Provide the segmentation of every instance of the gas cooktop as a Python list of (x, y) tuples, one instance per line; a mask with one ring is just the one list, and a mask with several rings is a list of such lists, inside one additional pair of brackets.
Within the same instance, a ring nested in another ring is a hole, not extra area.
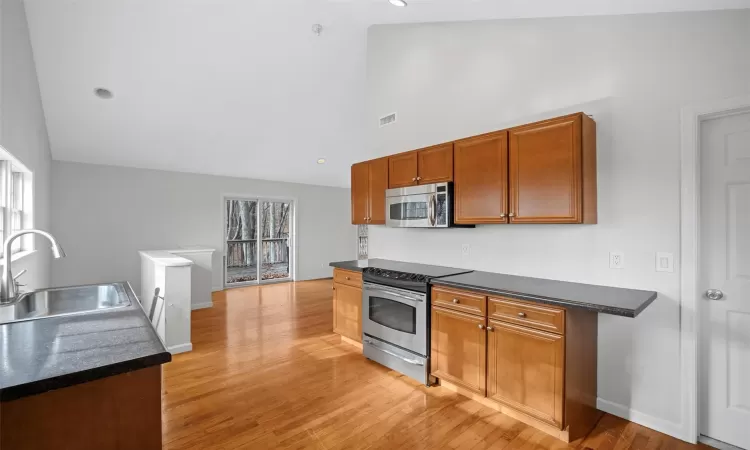
[(426, 293), (430, 279), (455, 275), (471, 272), (472, 270), (403, 262), (386, 260), (371, 259), (369, 262), (369, 267), (363, 269), (363, 281), (373, 283), (404, 289)]

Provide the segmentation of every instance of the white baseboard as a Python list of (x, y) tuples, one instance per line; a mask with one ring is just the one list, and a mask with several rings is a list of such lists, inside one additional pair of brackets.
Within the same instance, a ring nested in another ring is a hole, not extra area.
[(196, 310), (201, 309), (210, 308), (214, 305), (213, 304), (212, 302), (203, 302), (205, 303), (200, 303), (192, 304), (191, 306), (191, 310)]
[(177, 354), (192, 351), (192, 343), (188, 343), (186, 344), (181, 344), (173, 346), (168, 347), (167, 350), (172, 354)]
[(660, 432), (669, 435), (678, 439), (685, 440), (685, 431), (680, 423), (676, 423), (668, 420), (661, 419), (639, 411), (631, 409), (626, 406), (599, 398), (597, 398), (597, 409)]
[(224, 290), (224, 287), (222, 286), (212, 286), (212, 292), (216, 292)]

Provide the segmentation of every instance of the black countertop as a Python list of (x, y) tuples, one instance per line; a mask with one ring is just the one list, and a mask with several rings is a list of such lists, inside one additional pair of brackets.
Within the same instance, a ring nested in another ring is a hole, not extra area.
[[(467, 273), (431, 279), (430, 284), (466, 289), (491, 294), (555, 305), (580, 308), (601, 313), (630, 317), (635, 317), (657, 298), (657, 292), (650, 291), (593, 285), (478, 271), (472, 271)], [(370, 260), (332, 262), (328, 265), (333, 267), (361, 272), (365, 267), (372, 267), (404, 271), (410, 263), (380, 259), (368, 259)]]
[(131, 306), (83, 314), (48, 318), (0, 325), (0, 401), (11, 401), (19, 398), (169, 362), (172, 358), (156, 333), (128, 283), (120, 283), (131, 300)]
[(580, 308), (601, 313), (630, 317), (635, 317), (657, 298), (657, 292), (650, 291), (602, 286), (485, 272), (476, 271), (468, 273), (435, 279), (430, 284), (466, 289), (485, 293), (555, 305)]

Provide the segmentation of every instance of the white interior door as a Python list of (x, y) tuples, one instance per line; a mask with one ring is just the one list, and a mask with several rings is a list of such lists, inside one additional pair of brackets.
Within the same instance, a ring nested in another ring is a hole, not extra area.
[(750, 450), (750, 112), (706, 121), (701, 124), (701, 286), (705, 291), (700, 307), (701, 332), (700, 353), (700, 433), (711, 438)]

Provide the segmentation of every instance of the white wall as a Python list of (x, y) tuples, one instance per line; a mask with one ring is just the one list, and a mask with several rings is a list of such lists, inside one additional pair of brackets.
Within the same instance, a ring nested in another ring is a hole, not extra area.
[[(655, 273), (655, 251), (673, 252), (679, 262), (679, 120), (682, 106), (750, 93), (750, 11), (715, 12), (457, 23), (371, 27), (368, 38), (368, 121), (371, 144), (383, 155), (503, 128), (507, 126), (581, 110), (593, 115), (598, 125), (599, 224), (595, 225), (494, 225), (465, 230), (411, 230), (374, 227), (370, 229), (370, 257), (380, 257), (599, 284), (657, 290), (660, 298), (636, 319), (599, 315), (599, 407), (671, 434), (686, 437), (681, 401), (679, 335), (679, 266), (674, 273)], [(608, 251), (625, 252), (625, 270), (608, 269)], [(397, 110), (399, 123), (379, 130), (377, 118)], [(462, 256), (461, 244), (471, 244), (470, 256)]]
[(296, 199), (298, 264), (297, 280), (330, 277), (332, 272), (328, 265), (330, 261), (356, 258), (356, 228), (350, 224), (350, 193), (348, 189), (246, 179), (54, 161), (52, 171), (53, 185), (52, 200), (53, 232), (67, 251), (67, 258), (53, 263), (53, 285), (64, 285), (123, 280), (131, 282), (138, 293), (140, 285), (139, 250), (172, 249), (187, 245), (201, 245), (215, 248), (213, 282), (215, 288), (222, 287), (223, 227), (223, 194), (286, 197)]
[[(0, 144), (25, 164), (33, 173), (35, 198), (34, 203), (34, 219), (36, 228), (49, 230), (49, 215), (50, 172), (51, 158), (40, 94), (24, 8), (23, 0), (1, 0), (0, 8)], [(29, 271), (18, 281), (27, 285), (27, 289), (40, 288), (48, 286), (51, 254), (46, 240), (37, 238), (36, 244), (37, 252), (14, 263), (13, 268), (15, 274), (23, 268)]]

